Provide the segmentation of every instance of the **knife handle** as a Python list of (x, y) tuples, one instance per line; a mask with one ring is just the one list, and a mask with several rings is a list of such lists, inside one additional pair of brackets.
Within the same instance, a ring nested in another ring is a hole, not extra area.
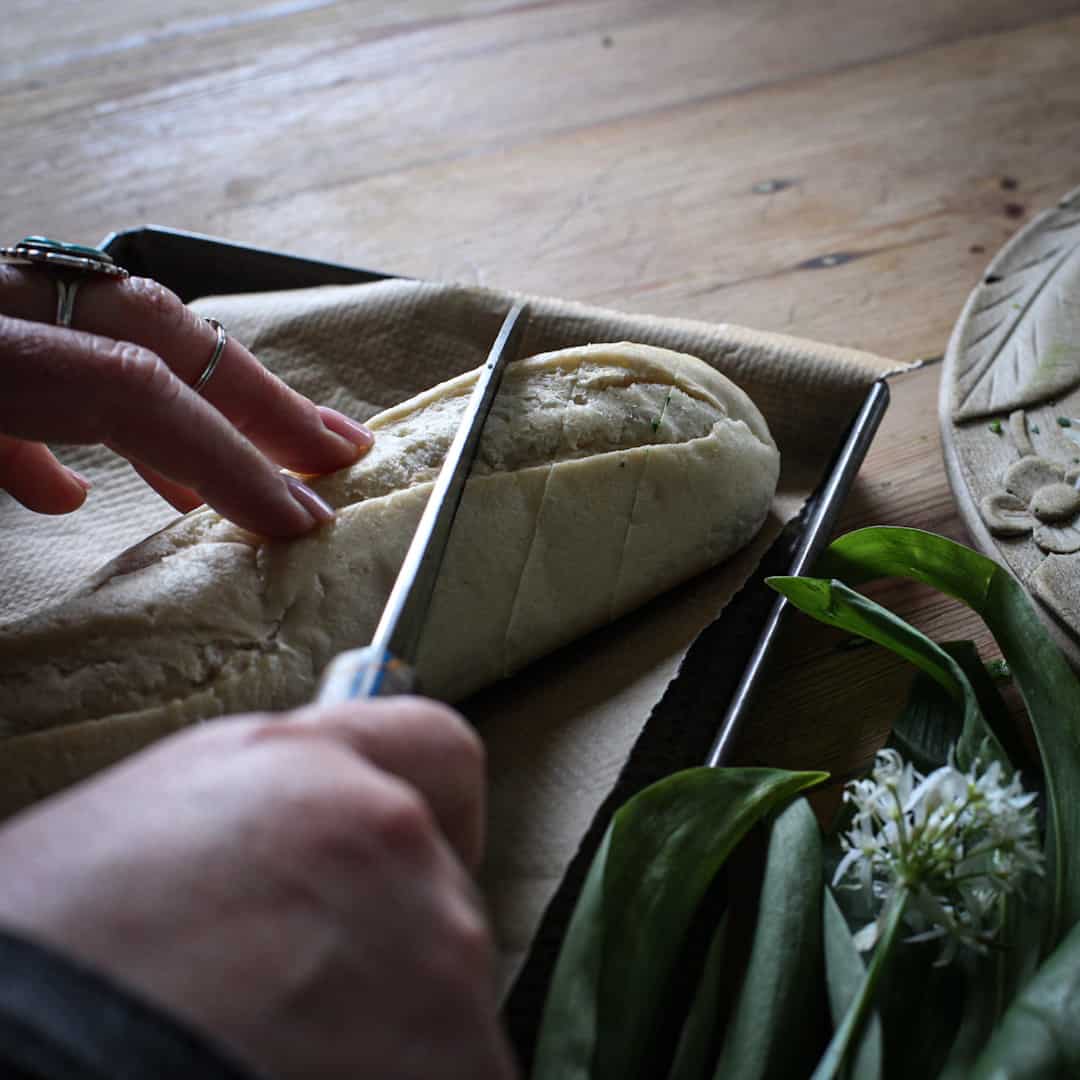
[(343, 652), (334, 658), (324, 671), (316, 696), (316, 703), (331, 704), (351, 700), (411, 693), (415, 687), (415, 672), (411, 667), (383, 650), (369, 646)]

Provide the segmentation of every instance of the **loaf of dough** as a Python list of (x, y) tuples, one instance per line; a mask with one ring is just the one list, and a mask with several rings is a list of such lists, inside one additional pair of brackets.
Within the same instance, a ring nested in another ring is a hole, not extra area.
[[(691, 356), (620, 342), (532, 356), (508, 367), (462, 502), (420, 650), (418, 677), (424, 692), (455, 701), (733, 554), (755, 534), (767, 514), (777, 481), (780, 457), (762, 417), (747, 395), (714, 369)], [(5, 756), (30, 733), (79, 729), (124, 744), (127, 730), (135, 744), (189, 722), (230, 712), (290, 707), (311, 698), (321, 670), (336, 652), (368, 642), (476, 377), (473, 371), (437, 386), (371, 419), (376, 445), (357, 465), (313, 483), (338, 512), (335, 522), (294, 542), (263, 543), (203, 507), (120, 555), (58, 605), (0, 629), (0, 726)]]

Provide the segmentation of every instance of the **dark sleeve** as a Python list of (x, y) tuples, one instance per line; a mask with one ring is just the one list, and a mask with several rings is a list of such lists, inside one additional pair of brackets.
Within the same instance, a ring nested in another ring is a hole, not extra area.
[(61, 954), (0, 930), (0, 1076), (15, 1080), (255, 1080), (254, 1074), (234, 1063), (208, 1041), (116, 985), (102, 975)]

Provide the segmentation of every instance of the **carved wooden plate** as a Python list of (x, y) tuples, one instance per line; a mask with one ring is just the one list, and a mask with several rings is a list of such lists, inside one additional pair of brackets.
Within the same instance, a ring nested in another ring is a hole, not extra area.
[(962, 516), (976, 546), (1010, 568), (1035, 597), (1074, 663), (1080, 666), (1080, 191), (1077, 187), (1054, 208), (1039, 215), (1000, 251), (965, 305), (947, 348), (938, 403), (946, 468)]

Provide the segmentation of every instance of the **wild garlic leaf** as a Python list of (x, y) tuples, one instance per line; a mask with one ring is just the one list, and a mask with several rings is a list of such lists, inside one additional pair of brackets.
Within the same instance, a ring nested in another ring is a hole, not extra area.
[(618, 809), (592, 865), (561, 950), (545, 1006), (531, 1080), (638, 1080), (664, 1074), (671, 1061), (657, 1061), (657, 1035), (670, 1008), (669, 982), (686, 941), (686, 934), (703, 896), (735, 846), (757, 821), (827, 775), (762, 768), (695, 769), (679, 772), (645, 789)]
[(820, 1003), (824, 974), (822, 962), (822, 892), (823, 884), (820, 827), (806, 800), (800, 797), (783, 810), (771, 824), (763, 884), (749, 965), (727, 1032), (714, 1080), (762, 1080), (781, 1077), (801, 1077), (815, 1047), (817, 1031), (813, 1022)]
[(1016, 996), (968, 1076), (973, 1080), (1026, 1080), (1033, 1077), (1072, 1077), (1080, 1075), (1080, 936), (1079, 923), (1069, 933)]

